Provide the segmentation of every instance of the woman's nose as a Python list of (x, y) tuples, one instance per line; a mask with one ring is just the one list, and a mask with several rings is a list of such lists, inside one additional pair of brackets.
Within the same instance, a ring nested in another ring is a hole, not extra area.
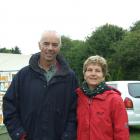
[(93, 75), (97, 74), (96, 73), (94, 70), (90, 73)]

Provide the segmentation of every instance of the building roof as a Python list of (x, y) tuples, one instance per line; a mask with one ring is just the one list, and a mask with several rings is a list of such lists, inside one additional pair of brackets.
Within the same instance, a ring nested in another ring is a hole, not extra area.
[(0, 53), (0, 71), (15, 71), (19, 70), (23, 67), (27, 65), (28, 65), (30, 57), (32, 56), (30, 55), (16, 54), (2, 53)]

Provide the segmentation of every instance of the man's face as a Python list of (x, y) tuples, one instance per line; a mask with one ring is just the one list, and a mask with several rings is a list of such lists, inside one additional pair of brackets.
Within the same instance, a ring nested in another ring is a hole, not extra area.
[(42, 37), (39, 43), (39, 47), (41, 51), (41, 55), (42, 59), (44, 59), (46, 61), (50, 62), (54, 62), (58, 53), (59, 53), (60, 49), (60, 38), (54, 33), (45, 33)]

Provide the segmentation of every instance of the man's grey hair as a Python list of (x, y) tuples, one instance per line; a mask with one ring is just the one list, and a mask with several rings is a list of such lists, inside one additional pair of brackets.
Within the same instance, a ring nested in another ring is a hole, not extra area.
[(60, 48), (62, 44), (61, 39), (61, 35), (57, 32), (54, 30), (47, 30), (42, 33), (39, 43), (42, 39), (42, 37), (43, 39), (46, 34), (54, 34), (58, 37), (59, 41), (59, 46)]

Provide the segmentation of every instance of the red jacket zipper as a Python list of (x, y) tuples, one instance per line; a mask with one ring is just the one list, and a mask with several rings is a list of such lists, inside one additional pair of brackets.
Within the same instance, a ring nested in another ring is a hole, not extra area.
[(88, 99), (89, 107), (89, 140), (90, 140), (90, 133), (91, 129), (90, 131), (91, 127), (90, 129), (91, 125), (90, 127), (91, 123), (90, 125), (91, 120), (90, 122), (91, 118), (91, 104), (93, 99), (91, 98)]

